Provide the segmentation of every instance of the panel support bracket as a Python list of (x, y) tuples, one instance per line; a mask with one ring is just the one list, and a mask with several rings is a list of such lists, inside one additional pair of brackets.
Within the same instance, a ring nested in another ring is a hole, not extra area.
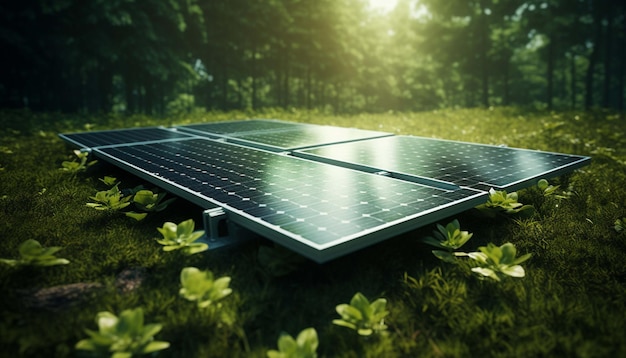
[(203, 212), (203, 221), (205, 232), (205, 241), (209, 246), (209, 250), (215, 249), (240, 243), (256, 236), (255, 234), (234, 223), (228, 219), (228, 213), (221, 207), (215, 207), (217, 208), (208, 209)]

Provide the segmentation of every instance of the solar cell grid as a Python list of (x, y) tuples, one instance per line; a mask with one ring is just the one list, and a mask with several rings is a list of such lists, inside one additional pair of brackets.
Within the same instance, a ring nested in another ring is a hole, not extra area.
[(571, 170), (588, 162), (588, 158), (584, 157), (503, 147), (491, 146), (471, 143), (448, 141), (417, 137), (401, 136), (394, 136), (364, 141), (325, 146), (302, 151), (299, 155), (320, 160), (325, 160), (346, 166), (363, 166), (410, 176), (441, 180), (461, 186), (486, 189), (490, 187), (509, 188), (542, 175), (548, 175), (571, 166)]
[(290, 129), (305, 126), (304, 124), (267, 120), (243, 120), (239, 121), (231, 121), (193, 124), (176, 127), (183, 130), (190, 129), (206, 133), (219, 134), (228, 134), (248, 132), (268, 131)]
[(143, 128), (116, 130), (99, 131), (89, 132), (60, 134), (61, 138), (69, 141), (81, 147), (86, 148), (108, 145), (122, 144), (140, 142), (160, 140), (166, 140), (180, 138), (187, 138), (191, 135), (176, 132), (162, 128), (154, 127)]
[(211, 202), (239, 212), (249, 218), (319, 249), (332, 246), (334, 242), (380, 227), (387, 226), (396, 221), (422, 216), (442, 207), (479, 198), (482, 193), (466, 190), (453, 192), (323, 164), (213, 141), (197, 139), (174, 142), (104, 148), (97, 151), (146, 171), (159, 179), (173, 183)]
[(235, 142), (258, 147), (265, 149), (277, 151), (292, 150), (315, 146), (359, 140), (388, 136), (391, 135), (388, 133), (356, 129), (324, 126), (308, 125), (287, 130), (277, 131), (245, 133), (236, 133), (232, 135), (231, 140)]

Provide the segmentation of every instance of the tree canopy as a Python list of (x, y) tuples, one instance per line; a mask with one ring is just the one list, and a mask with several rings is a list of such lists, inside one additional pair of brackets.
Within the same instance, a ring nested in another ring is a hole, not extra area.
[(0, 43), (3, 49), (3, 69), (0, 73), (0, 106), (71, 112), (110, 112), (166, 114), (196, 107), (221, 110), (272, 107), (320, 109), (338, 112), (401, 110), (406, 111), (451, 107), (469, 107), (499, 105), (530, 105), (548, 108), (583, 108), (600, 107), (624, 110), (626, 53), (626, 5), (608, 0), (398, 0), (392, 10), (383, 12), (372, 8), (367, 0), (241, 0), (219, 1), (195, 0), (25, 0), (0, 3)]

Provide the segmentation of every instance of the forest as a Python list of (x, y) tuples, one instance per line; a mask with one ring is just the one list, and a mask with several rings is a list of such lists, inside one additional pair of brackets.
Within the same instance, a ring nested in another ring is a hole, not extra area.
[(195, 0), (28, 0), (1, 2), (0, 7), (0, 43), (3, 49), (3, 69), (0, 73), (0, 107), (71, 113), (140, 113), (159, 116), (190, 112), (195, 109), (224, 110), (275, 108), (298, 108), (336, 113), (411, 111), (461, 107), (517, 106), (562, 110), (599, 108), (624, 109), (626, 53), (626, 3), (607, 0), (398, 0), (390, 11), (375, 10), (367, 0), (241, 0), (219, 1)]

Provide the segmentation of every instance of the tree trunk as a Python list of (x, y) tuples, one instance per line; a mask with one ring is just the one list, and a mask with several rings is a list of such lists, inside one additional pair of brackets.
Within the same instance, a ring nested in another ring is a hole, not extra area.
[(553, 107), (553, 100), (554, 78), (554, 61), (555, 63), (554, 54), (556, 45), (555, 42), (555, 36), (551, 36), (548, 46), (547, 69), (547, 84), (546, 99), (547, 107), (550, 111)]
[(611, 6), (612, 2), (609, 1), (607, 5), (609, 8), (607, 12), (608, 22), (606, 27), (605, 48), (604, 71), (603, 96), (603, 108), (610, 108), (610, 96), (611, 72), (612, 52), (611, 50), (612, 46), (613, 18)]
[(594, 11), (594, 32), (595, 32), (592, 52), (590, 56), (585, 78), (585, 109), (590, 109), (594, 103), (593, 93), (594, 89), (594, 75), (595, 67), (598, 61), (601, 49), (602, 41), (602, 15), (597, 7)]

